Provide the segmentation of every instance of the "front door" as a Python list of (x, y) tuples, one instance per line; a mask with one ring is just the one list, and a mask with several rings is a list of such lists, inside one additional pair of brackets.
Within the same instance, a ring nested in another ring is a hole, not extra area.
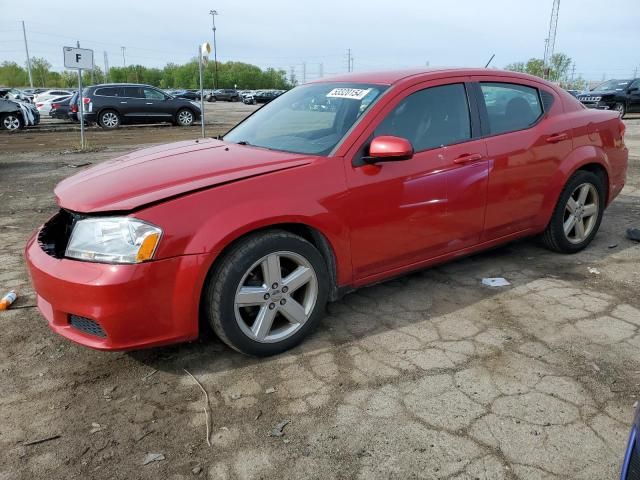
[(627, 111), (630, 113), (640, 113), (640, 79), (636, 79), (629, 87), (628, 94)]
[[(413, 87), (397, 95), (372, 123), (364, 138), (369, 138), (346, 166), (350, 200), (350, 222), (353, 266), (356, 282), (378, 274), (407, 270), (437, 256), (477, 244), (483, 228), (488, 169), (484, 142), (477, 137), (474, 117), (476, 110), (470, 108), (464, 78), (459, 83), (427, 82)], [(412, 159), (401, 161), (380, 163), (373, 165), (361, 165), (359, 161), (366, 154), (370, 140), (379, 135), (391, 135), (404, 138), (410, 141), (416, 151)]]

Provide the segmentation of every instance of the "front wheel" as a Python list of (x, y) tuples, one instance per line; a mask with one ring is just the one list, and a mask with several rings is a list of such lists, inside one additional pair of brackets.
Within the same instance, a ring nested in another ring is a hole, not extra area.
[(319, 251), (305, 239), (284, 231), (275, 230), (248, 237), (233, 248), (214, 269), (208, 279), (203, 298), (205, 315), (219, 338), (236, 350), (247, 355), (264, 356), (278, 354), (295, 346), (306, 337), (319, 322), (324, 313), (329, 287), (329, 279), (325, 262)]
[(591, 172), (580, 170), (570, 178), (561, 194), (551, 219), (542, 237), (545, 246), (552, 250), (563, 253), (575, 253), (587, 247), (596, 235), (600, 225), (605, 205), (605, 188), (601, 177)]
[(621, 118), (623, 118), (625, 116), (626, 112), (626, 108), (624, 103), (617, 103), (615, 106), (615, 110), (619, 113), (620, 117)]
[(182, 109), (177, 112), (176, 117), (176, 123), (180, 126), (186, 127), (192, 125), (194, 121), (194, 115), (191, 110), (187, 109)]
[(5, 130), (12, 131), (16, 131), (22, 129), (24, 126), (24, 122), (19, 113), (8, 113), (0, 116), (0, 128)]

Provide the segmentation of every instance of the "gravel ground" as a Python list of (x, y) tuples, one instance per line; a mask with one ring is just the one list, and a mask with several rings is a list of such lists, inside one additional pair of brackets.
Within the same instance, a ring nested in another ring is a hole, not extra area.
[[(79, 169), (68, 166), (99, 162), (142, 144), (197, 136), (198, 128), (123, 128), (114, 135), (92, 130), (88, 133), (108, 147), (91, 153), (59, 152), (72, 147), (78, 133), (26, 131), (15, 135), (0, 135), (0, 291), (16, 288), (20, 296), (13, 309), (0, 314), (0, 479), (130, 479), (371, 478), (478, 479), (614, 479), (618, 473), (640, 383), (640, 245), (624, 238), (626, 228), (640, 225), (640, 120), (627, 120), (627, 142), (632, 153), (627, 187), (606, 213), (599, 234), (590, 248), (572, 257), (550, 253), (530, 239), (358, 291), (333, 304), (319, 329), (301, 346), (286, 354), (261, 360), (241, 356), (208, 335), (194, 343), (130, 353), (102, 353), (79, 347), (51, 333), (35, 307), (21, 253), (29, 233), (56, 211), (51, 190), (58, 181)], [(217, 133), (252, 109), (238, 105), (216, 104)], [(207, 447), (203, 394), (185, 368), (200, 381), (210, 396), (213, 446)], [(505, 276), (513, 285), (495, 290), (481, 285), (482, 277)], [(287, 422), (280, 437), (268, 436), (280, 422)], [(163, 454), (156, 461), (143, 465), (149, 454)]]

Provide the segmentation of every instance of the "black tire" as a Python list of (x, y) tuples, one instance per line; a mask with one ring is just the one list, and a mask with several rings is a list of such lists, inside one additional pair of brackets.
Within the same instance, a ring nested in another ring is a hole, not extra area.
[[(230, 347), (244, 354), (261, 357), (273, 355), (286, 351), (301, 342), (318, 324), (325, 313), (330, 281), (326, 264), (322, 255), (311, 243), (298, 236), (282, 230), (271, 230), (249, 236), (233, 247), (210, 272), (203, 293), (203, 313), (218, 337)], [(235, 300), (237, 291), (241, 283), (254, 264), (267, 255), (281, 251), (292, 252), (304, 258), (312, 267), (317, 279), (317, 297), (307, 320), (292, 335), (273, 343), (264, 343), (254, 340), (244, 333), (236, 318)]]
[(115, 110), (109, 109), (101, 111), (98, 117), (98, 124), (104, 129), (118, 129), (121, 125), (121, 118), (119, 114)]
[(616, 111), (620, 114), (620, 118), (624, 118), (624, 117), (626, 113), (626, 107), (624, 103), (616, 103), (615, 107), (614, 107)]
[(20, 130), (24, 128), (24, 121), (21, 113), (15, 112), (7, 113), (0, 115), (0, 129), (10, 131), (15, 131)]
[[(591, 242), (597, 233), (601, 222), (605, 207), (605, 200), (606, 191), (602, 177), (591, 172), (583, 170), (578, 170), (567, 182), (559, 198), (549, 223), (541, 238), (544, 245), (549, 249), (556, 252), (565, 253), (576, 253), (587, 247)], [(589, 234), (582, 241), (574, 242), (570, 241), (564, 229), (565, 216), (569, 199), (576, 191), (580, 187), (585, 184), (592, 185), (597, 192), (597, 202), (593, 202), (598, 205), (595, 222)]]
[(195, 115), (191, 109), (187, 108), (181, 108), (176, 114), (175, 120), (175, 124), (182, 127), (187, 127), (193, 125), (195, 119)]

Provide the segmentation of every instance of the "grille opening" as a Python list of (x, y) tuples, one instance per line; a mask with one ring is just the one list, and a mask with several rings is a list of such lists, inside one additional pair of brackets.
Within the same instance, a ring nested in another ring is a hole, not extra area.
[(76, 215), (66, 210), (62, 209), (43, 225), (38, 235), (38, 242), (43, 251), (49, 255), (56, 258), (63, 258), (69, 241), (73, 225), (76, 219)]
[(107, 336), (100, 324), (90, 319), (83, 317), (75, 315), (69, 315), (69, 324), (74, 328), (87, 334), (101, 338), (106, 338)]

